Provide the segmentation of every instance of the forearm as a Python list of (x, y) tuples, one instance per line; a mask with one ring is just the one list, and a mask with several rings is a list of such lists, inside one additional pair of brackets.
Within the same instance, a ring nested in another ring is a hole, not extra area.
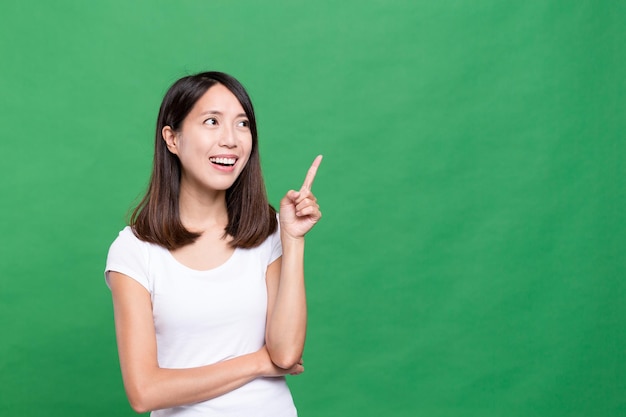
[(274, 274), (268, 283), (268, 317), (268, 321), (266, 329), (266, 343), (272, 362), (282, 368), (287, 368), (299, 362), (302, 356), (306, 334), (307, 313), (304, 274), (304, 237), (322, 216), (317, 200), (310, 190), (317, 171), (322, 159), (320, 154), (315, 159), (308, 171), (302, 186), (299, 191), (289, 190), (281, 200), (280, 211), (281, 240), (283, 251), (282, 260), (278, 262), (280, 266), (280, 271), (277, 284)]
[(124, 375), (125, 386), (130, 403), (134, 410), (140, 413), (158, 409), (167, 408), (209, 400), (238, 388), (262, 375), (257, 352), (214, 364), (196, 368), (182, 369), (148, 368), (141, 371), (136, 369), (128, 375)]
[(307, 309), (304, 276), (304, 238), (294, 239), (285, 236), (281, 236), (283, 251), (279, 283), (271, 315), (267, 324), (266, 341), (268, 350), (273, 362), (281, 368), (289, 368), (301, 359), (306, 335)]

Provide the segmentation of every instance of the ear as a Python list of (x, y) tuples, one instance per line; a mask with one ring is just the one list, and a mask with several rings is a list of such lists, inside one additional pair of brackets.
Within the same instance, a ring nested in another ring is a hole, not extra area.
[(162, 136), (164, 140), (169, 151), (173, 154), (177, 155), (178, 151), (177, 146), (178, 141), (178, 137), (175, 131), (169, 126), (165, 126), (162, 130)]

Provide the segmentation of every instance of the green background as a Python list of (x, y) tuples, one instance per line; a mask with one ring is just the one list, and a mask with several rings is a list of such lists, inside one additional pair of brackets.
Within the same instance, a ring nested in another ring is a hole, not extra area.
[(161, 96), (176, 78), (211, 68), (232, 73), (248, 87), (258, 112), (263, 165), (271, 201), (276, 205), (286, 190), (299, 186), (314, 155), (325, 154), (314, 188), (325, 216), (307, 240), (307, 270), (310, 316), (304, 374), (289, 380), (301, 416), (626, 416), (626, 229), (625, 212), (626, 4), (622, 1), (304, 1), (60, 1), (4, 1), (0, 6), (0, 108), (1, 148), (0, 409), (1, 416), (130, 416), (117, 361), (110, 295), (102, 277), (107, 248), (124, 224), (126, 213), (144, 190), (150, 172), (154, 125)]

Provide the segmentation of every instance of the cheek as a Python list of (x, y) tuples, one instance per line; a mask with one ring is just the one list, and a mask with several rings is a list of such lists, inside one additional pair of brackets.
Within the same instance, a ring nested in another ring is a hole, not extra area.
[(249, 163), (251, 155), (251, 145), (248, 145), (245, 155), (245, 164), (242, 165), (242, 170), (245, 169), (245, 168)]

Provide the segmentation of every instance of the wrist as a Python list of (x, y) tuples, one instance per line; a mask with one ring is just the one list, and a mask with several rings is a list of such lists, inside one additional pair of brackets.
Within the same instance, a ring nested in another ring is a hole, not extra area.
[(280, 236), (283, 249), (287, 246), (287, 247), (292, 246), (297, 247), (304, 246), (305, 241), (305, 237), (303, 236), (292, 236), (288, 234), (283, 231), (281, 231)]
[(252, 361), (253, 365), (252, 368), (253, 376), (256, 378), (260, 377), (264, 377), (267, 373), (267, 367), (268, 355), (265, 347), (260, 350), (251, 354), (253, 360)]

